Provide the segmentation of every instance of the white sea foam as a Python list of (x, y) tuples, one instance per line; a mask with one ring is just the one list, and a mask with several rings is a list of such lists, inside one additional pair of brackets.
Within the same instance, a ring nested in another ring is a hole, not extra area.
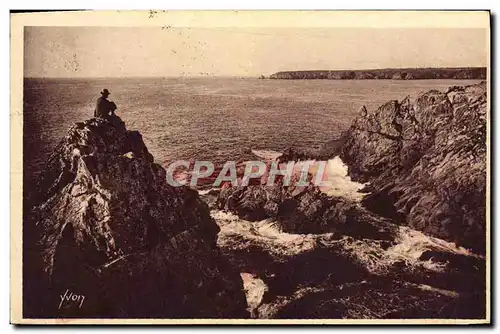
[[(327, 161), (323, 161), (309, 160), (296, 162), (294, 166), (294, 173), (300, 173), (301, 170), (308, 168), (308, 170), (312, 175), (314, 184), (318, 184), (321, 180), (323, 184), (319, 186), (320, 190), (329, 196), (334, 196), (343, 197), (355, 201), (359, 201), (367, 194), (358, 192), (366, 185), (353, 181), (348, 175), (348, 167), (343, 162), (339, 156), (337, 156)], [(326, 164), (326, 167), (322, 171), (321, 164)], [(323, 175), (318, 176), (318, 172)]]
[(198, 190), (198, 194), (204, 196), (202, 195), (207, 195), (214, 189), (212, 188), (208, 188), (210, 189)]
[[(435, 250), (455, 254), (478, 257), (469, 251), (452, 243), (437, 238), (431, 237), (407, 227), (399, 227), (393, 246), (385, 249), (378, 240), (360, 239), (345, 236), (339, 239), (331, 233), (319, 234), (295, 234), (283, 232), (275, 221), (269, 219), (253, 222), (242, 219), (231, 213), (217, 210), (213, 210), (211, 214), (219, 226), (218, 245), (223, 248), (234, 250), (242, 250), (258, 247), (266, 251), (277, 260), (293, 257), (299, 254), (310, 251), (318, 247), (335, 247), (337, 251), (345, 254), (374, 274), (384, 274), (392, 270), (393, 265), (399, 265), (403, 261), (410, 270), (420, 268), (436, 272), (443, 272), (447, 266), (447, 262), (438, 262), (433, 259), (419, 260), (422, 253), (427, 250)], [(255, 274), (249, 273), (241, 273), (249, 309), (253, 317), (264, 317), (272, 314), (274, 310), (279, 309), (278, 304), (286, 304), (292, 300), (300, 297), (301, 293), (307, 293), (308, 291), (300, 289), (290, 298), (279, 298), (271, 304), (262, 304), (263, 297), (268, 288), (265, 282)], [(422, 290), (433, 287), (422, 286)], [(444, 294), (451, 292), (444, 291), (437, 291)]]
[(264, 160), (265, 162), (274, 160), (283, 154), (281, 153), (276, 151), (270, 150), (258, 150), (252, 149), (251, 152), (256, 156)]
[(268, 219), (255, 222), (251, 222), (240, 218), (234, 214), (218, 210), (214, 210), (210, 213), (221, 229), (219, 233), (218, 244), (223, 247), (230, 243), (232, 247), (236, 247), (241, 248), (247, 246), (246, 242), (242, 244), (232, 243), (233, 236), (240, 236), (264, 248), (273, 254), (280, 256), (293, 256), (312, 249), (317, 246), (317, 239), (319, 235), (308, 234), (308, 235), (286, 233), (281, 231), (274, 220)]
[(329, 196), (335, 196), (344, 197), (353, 200), (360, 201), (366, 194), (358, 192), (366, 185), (351, 180), (351, 179), (348, 175), (348, 168), (338, 156), (327, 161), (326, 178), (330, 185), (329, 187), (320, 189)]
[[(299, 173), (306, 166), (315, 179), (318, 172), (323, 173), (322, 179), (328, 186), (321, 186), (320, 189), (326, 194), (330, 196), (337, 196), (347, 198), (356, 201), (360, 201), (366, 194), (358, 192), (366, 185), (361, 183), (353, 181), (348, 175), (348, 168), (338, 155), (332, 159), (326, 161), (326, 167), (322, 172), (319, 165), (324, 161), (309, 160), (296, 162), (294, 166), (294, 173)], [(282, 155), (280, 152), (269, 150), (252, 150), (253, 154), (267, 161), (273, 160)]]
[(395, 256), (410, 261), (414, 261), (420, 258), (423, 253), (428, 250), (432, 250), (446, 252), (460, 255), (473, 256), (477, 257), (479, 256), (468, 250), (453, 243), (434, 237), (428, 236), (423, 233), (404, 226), (400, 226), (398, 235), (396, 239), (397, 244), (386, 251), (391, 256)]
[[(454, 244), (437, 238), (428, 236), (421, 232), (402, 226), (397, 231), (393, 246), (386, 248), (380, 240), (360, 239), (346, 236), (339, 238), (330, 233), (320, 234), (296, 234), (283, 232), (276, 221), (269, 219), (255, 222), (251, 222), (240, 218), (234, 214), (222, 211), (215, 210), (210, 213), (220, 227), (218, 242), (219, 247), (235, 250), (251, 249), (255, 247), (263, 249), (277, 260), (283, 259), (307, 252), (319, 247), (335, 247), (336, 251), (345, 254), (374, 274), (384, 274), (392, 270), (395, 265), (399, 266), (402, 261), (410, 270), (418, 268), (436, 272), (442, 272), (446, 270), (448, 264), (444, 262), (439, 262), (433, 259), (421, 260), (421, 255), (428, 250), (432, 250), (468, 256), (478, 256), (465, 249)], [(248, 304), (252, 317), (266, 317), (272, 315), (277, 309), (315, 288), (311, 287), (301, 288), (291, 297), (280, 297), (270, 304), (262, 304), (263, 297), (268, 288), (265, 282), (254, 274), (250, 273), (241, 273)], [(329, 185), (320, 187), (321, 191), (330, 196), (342, 197), (355, 201), (360, 201), (365, 194), (358, 192), (366, 185), (351, 180), (348, 174), (348, 168), (338, 156), (327, 161), (322, 179)], [(295, 164), (294, 173), (298, 173), (305, 164), (311, 166), (309, 170), (315, 178), (319, 169), (316, 161), (300, 161)], [(272, 160), (279, 156), (279, 152), (267, 151), (253, 152), (260, 157)], [(437, 292), (448, 295), (453, 293), (443, 290)], [(206, 194), (211, 190), (203, 190), (199, 194)], [(422, 290), (433, 288), (428, 286), (421, 286)]]
[[(318, 234), (295, 234), (283, 232), (275, 221), (269, 219), (253, 222), (242, 219), (231, 213), (217, 210), (213, 210), (211, 214), (221, 229), (218, 241), (219, 246), (242, 249), (252, 244), (267, 250), (272, 255), (280, 257), (288, 257), (312, 250), (320, 245), (325, 246), (341, 245), (342, 249), (356, 258), (358, 262), (374, 273), (382, 273), (390, 269), (395, 263), (404, 262), (409, 266), (415, 267), (419, 266), (434, 271), (443, 271), (446, 267), (446, 263), (437, 262), (432, 259), (426, 260), (419, 260), (422, 253), (428, 250), (442, 251), (447, 253), (471, 256), (478, 256), (465, 249), (454, 244), (437, 238), (428, 236), (420, 232), (407, 227), (399, 227), (393, 246), (385, 249), (378, 240), (356, 239), (347, 236), (340, 239), (334, 238), (332, 233)], [(247, 241), (241, 243), (242, 239)]]
[(257, 317), (256, 311), (261, 304), (263, 299), (264, 294), (268, 291), (268, 288), (264, 281), (256, 276), (250, 273), (243, 272), (240, 275), (243, 281), (243, 284), (248, 306), (248, 312), (249, 310), (253, 319)]

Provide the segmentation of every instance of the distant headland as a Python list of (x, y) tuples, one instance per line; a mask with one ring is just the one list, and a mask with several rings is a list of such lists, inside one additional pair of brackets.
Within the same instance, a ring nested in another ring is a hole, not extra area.
[(403, 80), (438, 79), (476, 79), (485, 80), (487, 71), (485, 67), (462, 67), (460, 68), (410, 68), (388, 69), (351, 70), (315, 70), (293, 71), (283, 71), (272, 74), (268, 79), (289, 79), (293, 80), (302, 79), (319, 79), (342, 80), (382, 79)]

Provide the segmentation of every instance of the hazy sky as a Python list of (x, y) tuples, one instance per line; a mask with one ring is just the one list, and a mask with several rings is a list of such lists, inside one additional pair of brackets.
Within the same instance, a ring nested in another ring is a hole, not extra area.
[(313, 28), (174, 28), (146, 27), (142, 28), (86, 27), (25, 27), (24, 74), (28, 77), (109, 77), (132, 76), (192, 76), (207, 75), (230, 76), (248, 76), (269, 75), (275, 72), (285, 70), (336, 69), (359, 69), (405, 67), (442, 67), (487, 66), (486, 33), (485, 29), (407, 29)]

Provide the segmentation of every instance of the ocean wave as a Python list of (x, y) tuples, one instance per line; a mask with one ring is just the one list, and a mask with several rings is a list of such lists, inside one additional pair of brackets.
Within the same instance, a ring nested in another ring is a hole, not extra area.
[[(338, 237), (332, 233), (316, 234), (294, 234), (283, 232), (275, 220), (269, 219), (253, 222), (242, 219), (231, 213), (218, 210), (214, 210), (210, 213), (220, 228), (218, 243), (220, 247), (226, 247), (232, 249), (243, 249), (251, 243), (265, 250), (279, 259), (294, 256), (321, 247), (341, 246), (344, 251), (353, 255), (357, 262), (361, 264), (369, 271), (373, 273), (384, 273), (397, 263), (404, 262), (407, 266), (420, 267), (433, 271), (440, 272), (446, 268), (446, 263), (436, 261), (432, 259), (420, 260), (421, 255), (428, 250), (475, 257), (479, 256), (453, 243), (429, 236), (408, 227), (401, 226), (391, 247), (384, 247), (382, 241), (369, 239), (357, 239), (348, 236)], [(241, 242), (242, 238), (247, 242)]]
[[(348, 175), (348, 167), (339, 156), (335, 156), (335, 157), (326, 161), (308, 160), (295, 162), (294, 169), (294, 173), (298, 173), (306, 166), (310, 166), (309, 171), (316, 179), (316, 173), (321, 172), (323, 173), (322, 180), (325, 186), (320, 186), (320, 190), (329, 196), (335, 196), (347, 198), (355, 201), (359, 201), (367, 194), (359, 192), (366, 184), (355, 182)], [(277, 159), (283, 153), (271, 150), (255, 150), (251, 150), (253, 154), (267, 162)], [(323, 172), (320, 168), (320, 163), (326, 163), (326, 167)]]
[[(287, 276), (288, 272), (268, 272), (268, 268), (280, 268), (279, 263), (292, 263), (295, 259), (308, 258), (315, 263), (317, 255), (323, 260), (324, 253), (320, 249), (327, 249), (333, 260), (337, 257), (348, 259), (356, 266), (363, 268), (368, 272), (383, 278), (398, 273), (423, 273), (439, 275), (446, 274), (449, 264), (444, 258), (437, 260), (430, 258), (422, 261), (421, 256), (426, 250), (476, 257), (478, 256), (461, 247), (437, 238), (431, 237), (407, 227), (400, 227), (391, 246), (387, 248), (382, 240), (359, 239), (348, 236), (339, 236), (332, 233), (316, 234), (295, 234), (283, 232), (275, 220), (269, 219), (253, 222), (242, 219), (231, 213), (212, 209), (211, 214), (220, 228), (217, 243), (221, 250), (239, 264), (249, 310), (253, 318), (272, 318), (282, 309), (305, 296), (323, 291), (326, 287), (320, 283), (309, 285), (298, 285), (290, 295), (274, 295), (275, 284), (275, 275)], [(426, 284), (409, 282), (422, 291), (431, 291), (454, 298), (458, 296), (457, 292)], [(332, 273), (337, 273), (345, 268), (332, 266)], [(316, 273), (312, 270), (310, 280), (314, 282)], [(272, 298), (266, 297), (269, 292)], [(341, 284), (337, 289), (343, 289)], [(356, 284), (367, 283), (364, 281)]]
[(337, 196), (347, 198), (355, 201), (359, 201), (367, 194), (358, 192), (367, 184), (358, 183), (352, 180), (348, 175), (348, 167), (344, 163), (339, 156), (337, 156), (327, 161), (326, 178), (330, 185), (329, 187), (320, 189), (329, 196)]

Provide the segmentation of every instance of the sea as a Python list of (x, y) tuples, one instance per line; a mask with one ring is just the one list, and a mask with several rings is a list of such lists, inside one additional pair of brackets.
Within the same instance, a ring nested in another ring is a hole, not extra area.
[(117, 113), (125, 122), (128, 129), (140, 131), (147, 146), (157, 162), (164, 165), (173, 160), (208, 160), (217, 165), (227, 161), (242, 161), (255, 158), (252, 152), (263, 150), (279, 152), (289, 147), (302, 148), (314, 148), (329, 140), (336, 138), (349, 127), (362, 105), (371, 110), (390, 100), (401, 100), (407, 96), (414, 99), (419, 93), (434, 89), (444, 91), (450, 86), (478, 83), (478, 80), (419, 80), (409, 81), (387, 80), (275, 80), (245, 78), (124, 78), (74, 79), (28, 78), (24, 79), (23, 116), (24, 181), (26, 186), (36, 182), (50, 154), (72, 124), (92, 117), (96, 99), (100, 96), (100, 91), (105, 88), (111, 91), (110, 99), (118, 105)]

